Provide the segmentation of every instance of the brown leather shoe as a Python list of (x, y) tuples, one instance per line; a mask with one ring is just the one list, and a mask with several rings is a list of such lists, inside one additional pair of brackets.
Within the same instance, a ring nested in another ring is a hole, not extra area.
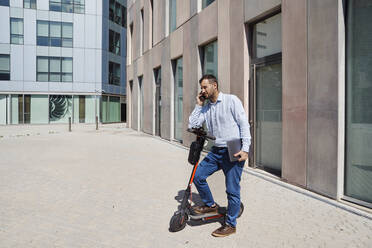
[(196, 214), (208, 214), (206, 213), (217, 214), (218, 212), (218, 206), (216, 203), (214, 207), (205, 206), (207, 205), (201, 206), (194, 206), (192, 209), (192, 211)]
[(226, 224), (217, 229), (212, 233), (212, 236), (217, 237), (223, 237), (236, 233), (236, 227), (233, 227), (229, 225)]

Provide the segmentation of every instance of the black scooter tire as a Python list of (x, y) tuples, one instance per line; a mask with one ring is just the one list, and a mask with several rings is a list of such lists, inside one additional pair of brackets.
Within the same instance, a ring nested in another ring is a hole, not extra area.
[(240, 210), (239, 213), (238, 218), (243, 214), (244, 210), (244, 206), (242, 202), (241, 202), (240, 206)]
[(173, 215), (170, 221), (170, 226), (169, 230), (172, 232), (177, 232), (182, 230), (185, 228), (187, 220), (188, 220), (188, 216), (186, 213), (182, 214), (183, 213), (178, 213), (174, 215)]

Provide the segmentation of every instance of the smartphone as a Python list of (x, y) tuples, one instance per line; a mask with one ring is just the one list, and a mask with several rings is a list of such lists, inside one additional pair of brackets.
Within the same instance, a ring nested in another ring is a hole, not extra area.
[(200, 93), (201, 95), (199, 97), (200, 101), (205, 101), (206, 100), (206, 96), (205, 98), (204, 94)]

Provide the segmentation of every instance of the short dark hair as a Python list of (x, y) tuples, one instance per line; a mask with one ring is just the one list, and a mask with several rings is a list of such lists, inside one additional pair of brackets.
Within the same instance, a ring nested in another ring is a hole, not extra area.
[(204, 79), (205, 81), (205, 79), (209, 81), (211, 83), (216, 83), (217, 85), (217, 90), (218, 88), (218, 83), (217, 79), (214, 75), (210, 74), (205, 74), (205, 76), (204, 74), (200, 80), (199, 79), (199, 84), (201, 84)]

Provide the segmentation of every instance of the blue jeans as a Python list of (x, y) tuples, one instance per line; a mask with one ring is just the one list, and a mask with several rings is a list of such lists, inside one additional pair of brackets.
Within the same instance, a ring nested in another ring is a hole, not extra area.
[(212, 147), (212, 149), (199, 165), (196, 171), (194, 179), (194, 183), (198, 191), (200, 196), (203, 201), (207, 206), (211, 206), (215, 203), (211, 192), (206, 179), (215, 172), (221, 169), (225, 175), (225, 180), (227, 197), (228, 201), (227, 214), (227, 218), (226, 223), (232, 226), (236, 227), (236, 218), (238, 217), (240, 209), (240, 183), (242, 171), (243, 171), (244, 161), (242, 162), (234, 161), (236, 162), (230, 162), (227, 148), (220, 148)]

